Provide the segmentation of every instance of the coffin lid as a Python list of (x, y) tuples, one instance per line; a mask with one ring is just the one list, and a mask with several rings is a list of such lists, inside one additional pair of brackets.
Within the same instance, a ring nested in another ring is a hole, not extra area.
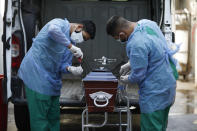
[(86, 81), (110, 81), (117, 82), (118, 81), (116, 77), (110, 72), (91, 72), (83, 79), (84, 83)]

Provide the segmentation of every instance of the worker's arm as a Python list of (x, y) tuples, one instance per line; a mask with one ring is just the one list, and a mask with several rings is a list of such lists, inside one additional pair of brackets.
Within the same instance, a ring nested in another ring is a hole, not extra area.
[(54, 24), (56, 23), (51, 22), (48, 27), (48, 36), (55, 41), (59, 43), (64, 44), (68, 47), (71, 47), (71, 43), (69, 39), (66, 37), (68, 37), (70, 36), (66, 36), (66, 35), (63, 30), (67, 30), (63, 28), (67, 28), (62, 26), (63, 25), (60, 25), (64, 23), (60, 23)]
[(148, 65), (148, 57), (149, 51), (144, 40), (139, 40), (135, 42), (133, 47), (130, 48), (130, 55), (129, 53), (130, 63), (132, 68), (131, 73), (128, 78), (128, 79), (130, 82), (131, 83), (138, 83), (145, 79), (146, 74)]
[(61, 72), (64, 73), (71, 73), (68, 71), (68, 67), (72, 65), (72, 60), (73, 56), (70, 52), (69, 50), (66, 50), (64, 55), (63, 56), (60, 67)]
[(119, 72), (121, 76), (124, 75), (126, 75), (131, 69), (130, 62), (129, 60), (126, 64), (122, 65)]
[(66, 34), (64, 33), (66, 29), (64, 29), (68, 26), (63, 27), (65, 26), (62, 25), (66, 23), (60, 23), (62, 22), (58, 21), (55, 23), (56, 22), (52, 22), (49, 24), (48, 31), (48, 36), (55, 41), (59, 43), (65, 44), (65, 47), (66, 45), (68, 49), (73, 53), (75, 57), (82, 59), (83, 57), (83, 53), (80, 48), (76, 47), (77, 46), (72, 45), (68, 37), (69, 37), (71, 36), (66, 36)]
[(74, 67), (76, 66), (72, 66), (72, 56), (71, 58), (68, 54), (69, 58), (68, 57), (64, 57), (67, 58), (62, 60), (61, 69), (60, 69), (62, 73), (67, 73), (65, 74), (70, 73), (71, 73), (76, 76), (78, 76), (82, 74), (83, 72), (83, 68), (80, 66)]
[(75, 67), (77, 66), (68, 66), (67, 69), (69, 72), (76, 76), (78, 76), (82, 74), (83, 72), (83, 68), (80, 66)]

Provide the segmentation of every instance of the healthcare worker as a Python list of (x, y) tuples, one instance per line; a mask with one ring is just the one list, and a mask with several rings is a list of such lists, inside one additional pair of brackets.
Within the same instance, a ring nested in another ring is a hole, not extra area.
[(40, 31), (33, 41), (32, 47), (28, 51), (21, 64), (18, 74), (23, 81), (25, 85), (28, 107), (30, 115), (30, 119), (31, 131), (60, 131), (60, 109), (59, 104), (60, 90), (62, 86), (62, 82), (61, 79), (62, 73), (71, 73), (74, 75), (80, 75), (83, 71), (81, 66), (76, 67), (72, 66), (72, 61), (73, 55), (81, 60), (83, 58), (83, 54), (80, 48), (76, 47), (76, 43), (81, 43), (90, 39), (94, 39), (96, 30), (95, 24), (91, 21), (87, 20), (83, 21), (80, 23), (71, 23), (66, 19), (62, 19), (56, 18), (47, 23)]
[[(141, 20), (135, 23), (127, 20), (125, 18), (118, 16), (113, 16), (108, 20), (106, 28), (107, 33), (112, 36), (116, 40), (126, 44), (126, 51), (129, 58), (129, 62), (122, 66), (120, 72), (122, 75), (119, 80), (123, 83), (137, 83), (139, 86), (139, 102), (141, 113), (141, 131), (165, 131), (167, 127), (168, 118), (168, 114), (171, 106), (174, 101), (175, 97), (176, 81), (171, 64), (175, 64), (172, 55), (172, 51), (168, 48), (167, 43), (160, 29), (155, 22), (148, 20)], [(125, 72), (131, 69), (131, 72), (128, 76)]]

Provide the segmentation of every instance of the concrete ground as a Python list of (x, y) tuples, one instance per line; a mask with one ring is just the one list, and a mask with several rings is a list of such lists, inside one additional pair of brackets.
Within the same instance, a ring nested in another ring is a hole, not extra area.
[[(194, 82), (184, 82), (178, 81), (177, 84), (177, 89), (176, 98), (175, 102), (170, 111), (169, 118), (169, 122), (167, 131), (197, 131), (197, 90), (194, 86)], [(76, 115), (66, 114), (62, 114), (61, 117), (61, 131), (80, 131), (81, 129), (81, 116), (80, 114)], [(8, 129), (8, 131), (17, 131), (14, 120), (13, 111), (13, 106), (11, 103), (9, 106)], [(139, 131), (139, 122), (139, 115), (135, 115), (133, 118), (134, 126), (135, 131)], [(108, 128), (96, 129), (96, 131), (105, 131), (114, 129), (113, 130), (113, 131), (118, 130), (117, 128), (113, 128), (107, 127)], [(112, 119), (114, 119), (114, 116), (111, 116)], [(100, 122), (100, 119), (96, 120)]]

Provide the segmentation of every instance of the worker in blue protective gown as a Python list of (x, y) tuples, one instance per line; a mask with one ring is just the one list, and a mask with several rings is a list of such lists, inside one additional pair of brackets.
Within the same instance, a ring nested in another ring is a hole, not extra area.
[[(108, 20), (106, 30), (108, 34), (118, 41), (126, 43), (126, 51), (130, 61), (121, 67), (120, 72), (121, 73), (120, 80), (123, 83), (137, 83), (139, 86), (139, 102), (141, 113), (141, 131), (165, 131), (167, 127), (168, 116), (169, 110), (174, 101), (175, 97), (176, 85), (176, 78), (173, 73), (174, 69), (171, 64), (175, 66), (176, 62), (172, 57), (173, 51), (168, 48), (167, 43), (160, 29), (155, 22), (148, 20), (141, 20), (135, 23), (129, 21), (122, 17), (118, 16), (113, 16)], [(124, 73), (131, 69), (131, 73), (127, 75), (128, 74)]]
[(60, 113), (59, 104), (60, 90), (62, 86), (62, 82), (61, 79), (62, 73), (71, 73), (74, 75), (81, 75), (83, 71), (81, 66), (76, 67), (72, 66), (72, 61), (73, 55), (79, 59), (83, 59), (83, 54), (80, 48), (76, 47), (76, 43), (81, 43), (90, 39), (94, 39), (96, 30), (95, 24), (91, 21), (87, 20), (83, 21), (80, 23), (71, 23), (66, 19), (53, 19), (46, 24), (40, 31), (37, 36), (33, 40), (32, 46), (27, 53), (22, 62), (20, 68), (18, 72), (18, 76), (22, 79), (25, 85), (28, 106), (30, 115), (30, 119), (31, 131), (56, 131), (60, 130)]

